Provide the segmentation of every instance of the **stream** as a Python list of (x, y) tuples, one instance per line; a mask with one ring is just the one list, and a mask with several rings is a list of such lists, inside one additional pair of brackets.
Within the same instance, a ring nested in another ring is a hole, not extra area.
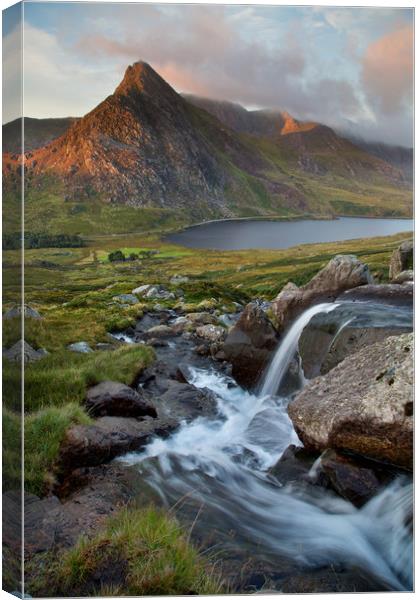
[[(298, 318), (281, 342), (255, 393), (246, 391), (210, 363), (204, 367), (190, 366), (188, 381), (197, 387), (210, 389), (217, 396), (218, 408), (216, 416), (196, 419), (183, 425), (167, 439), (155, 438), (143, 451), (126, 455), (119, 460), (140, 470), (144, 479), (160, 497), (164, 505), (190, 526), (193, 538), (210, 551), (237, 560), (238, 566), (249, 560), (264, 567), (261, 581), (256, 577), (250, 580), (257, 590), (281, 592), (283, 580), (292, 573), (328, 567), (361, 573), (375, 589), (412, 590), (412, 534), (409, 523), (413, 492), (411, 478), (400, 475), (361, 508), (318, 486), (281, 482), (270, 475), (269, 471), (290, 444), (301, 445), (287, 413), (287, 406), (296, 392), (280, 393), (290, 364), (296, 355), (300, 336), (304, 328), (314, 317), (336, 311), (343, 325), (361, 314), (365, 320), (369, 311), (366, 303), (352, 304), (348, 311), (343, 310), (343, 303), (317, 305), (309, 309)], [(411, 317), (406, 311), (372, 304), (370, 309), (388, 318), (387, 309), (398, 322), (407, 322)], [(301, 370), (298, 387), (303, 387), (306, 381)], [(316, 462), (310, 471), (316, 472)]]

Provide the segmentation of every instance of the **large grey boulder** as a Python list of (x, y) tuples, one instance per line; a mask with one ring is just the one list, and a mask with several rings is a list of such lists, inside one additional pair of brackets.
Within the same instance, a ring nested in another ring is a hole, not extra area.
[(69, 345), (68, 348), (70, 351), (78, 353), (89, 353), (93, 352), (92, 348), (90, 346), (87, 342), (83, 341), (79, 341), (81, 342), (76, 342)]
[(134, 389), (120, 382), (104, 381), (92, 387), (87, 391), (85, 403), (88, 412), (93, 416), (110, 416), (133, 417), (140, 417), (148, 415), (153, 417), (157, 417), (157, 413), (155, 408), (148, 400), (144, 398)]
[(327, 374), (312, 380), (289, 406), (288, 411), (297, 433), (306, 448), (321, 451), (330, 448), (352, 452), (362, 456), (408, 468), (412, 467), (413, 437), (413, 334), (403, 334), (369, 346), (345, 359)]
[(414, 245), (412, 239), (404, 242), (395, 250), (391, 256), (390, 262), (389, 273), (389, 278), (391, 281), (395, 279), (402, 272), (413, 268), (413, 255)]
[(299, 314), (314, 303), (324, 301), (332, 301), (344, 291), (373, 282), (368, 266), (352, 255), (337, 255), (304, 286), (298, 287), (292, 283), (288, 283), (272, 303), (272, 307), (277, 320), (278, 330), (284, 330), (288, 325)]
[(3, 319), (10, 319), (14, 318), (19, 317), (23, 314), (24, 318), (30, 318), (34, 319), (39, 320), (43, 318), (38, 311), (29, 305), (25, 304), (24, 303), (23, 307), (20, 305), (16, 305), (8, 310), (3, 314)]
[(212, 343), (215, 342), (219, 342), (223, 341), (226, 336), (226, 329), (223, 327), (210, 324), (207, 325), (203, 325), (197, 328), (195, 334), (200, 338)]
[(139, 300), (137, 296), (133, 294), (121, 294), (114, 296), (112, 299), (116, 302), (123, 304), (129, 304), (133, 305), (138, 304)]
[(232, 375), (239, 384), (248, 388), (252, 388), (257, 384), (262, 373), (267, 366), (278, 343), (278, 335), (274, 327), (263, 310), (256, 303), (251, 303), (246, 306), (237, 322), (230, 330), (223, 346), (224, 358), (232, 364)]

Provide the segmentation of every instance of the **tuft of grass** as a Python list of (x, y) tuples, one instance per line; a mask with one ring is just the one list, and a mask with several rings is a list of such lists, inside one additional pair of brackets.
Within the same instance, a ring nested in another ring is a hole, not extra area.
[(69, 427), (79, 424), (90, 424), (91, 420), (82, 407), (75, 403), (69, 403), (64, 406), (56, 407), (50, 407), (27, 416), (24, 423), (25, 446), (24, 450), (25, 456), (25, 491), (43, 496), (47, 482), (48, 476), (58, 454), (59, 447), (66, 431)]
[(154, 352), (150, 347), (125, 345), (111, 351), (102, 351), (86, 354), (79, 354), (64, 350), (56, 352), (37, 362), (26, 366), (25, 371), (25, 411), (32, 411), (51, 406), (61, 406), (71, 402), (81, 402), (86, 392), (86, 388), (106, 380), (120, 381), (126, 384), (132, 384), (140, 372), (151, 363), (154, 357)]
[(72, 548), (51, 561), (42, 561), (35, 566), (29, 564), (28, 593), (38, 596), (78, 596), (97, 595), (101, 596), (120, 595), (145, 596), (150, 595), (182, 595), (215, 594), (223, 592), (222, 580), (214, 573), (214, 569), (193, 546), (174, 518), (153, 507), (141, 508), (125, 507), (116, 515), (108, 519), (105, 528), (92, 539), (83, 538)]

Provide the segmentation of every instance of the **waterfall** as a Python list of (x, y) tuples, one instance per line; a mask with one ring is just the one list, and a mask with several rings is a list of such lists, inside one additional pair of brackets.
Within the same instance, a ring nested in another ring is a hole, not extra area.
[(314, 316), (320, 313), (327, 313), (337, 308), (341, 304), (323, 303), (311, 307), (304, 312), (292, 325), (285, 337), (281, 341), (269, 366), (264, 376), (260, 392), (261, 396), (270, 395), (275, 395), (277, 392), (289, 367), (291, 361), (298, 347), (299, 339), (304, 328)]

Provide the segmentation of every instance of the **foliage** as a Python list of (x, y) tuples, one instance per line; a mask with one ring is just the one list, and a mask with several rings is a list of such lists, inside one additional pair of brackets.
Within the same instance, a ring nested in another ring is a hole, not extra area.
[[(25, 249), (47, 248), (66, 248), (85, 247), (85, 242), (79, 235), (59, 234), (37, 233), (25, 232), (24, 235), (24, 245)], [(11, 250), (21, 248), (22, 244), (21, 232), (14, 232), (16, 233), (4, 234), (2, 240), (3, 250)]]
[(115, 250), (108, 255), (108, 260), (111, 262), (121, 261), (125, 261), (125, 257), (126, 258), (124, 254), (121, 250)]

